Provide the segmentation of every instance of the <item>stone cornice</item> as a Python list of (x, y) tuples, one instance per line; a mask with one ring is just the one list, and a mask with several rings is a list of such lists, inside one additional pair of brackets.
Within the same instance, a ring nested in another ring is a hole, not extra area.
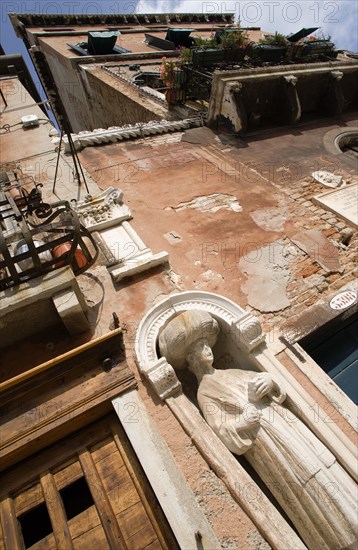
[[(144, 138), (153, 135), (163, 134), (172, 132), (183, 131), (190, 128), (201, 126), (203, 123), (201, 117), (193, 117), (193, 118), (175, 121), (160, 120), (142, 124), (128, 125), (120, 127), (111, 127), (107, 129), (98, 129), (91, 131), (84, 131), (77, 134), (71, 134), (76, 150), (80, 150), (88, 146), (100, 144), (113, 143), (127, 139)], [(71, 153), (67, 136), (64, 136), (62, 141), (65, 148), (65, 153)], [(60, 142), (59, 138), (55, 138), (51, 141), (56, 144)]]

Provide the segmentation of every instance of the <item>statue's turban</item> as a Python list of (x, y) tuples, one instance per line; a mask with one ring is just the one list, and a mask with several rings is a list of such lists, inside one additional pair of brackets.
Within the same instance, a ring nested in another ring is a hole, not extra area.
[(169, 322), (160, 335), (159, 340), (159, 348), (161, 353), (174, 368), (185, 368), (187, 354), (191, 346), (199, 340), (206, 340), (210, 347), (213, 347), (216, 342), (219, 331), (219, 326), (217, 322), (208, 312), (197, 310), (189, 310), (180, 314)]

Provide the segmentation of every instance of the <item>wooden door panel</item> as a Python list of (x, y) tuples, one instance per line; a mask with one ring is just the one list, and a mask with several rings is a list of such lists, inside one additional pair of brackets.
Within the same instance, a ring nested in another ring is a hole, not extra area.
[(157, 535), (149, 519), (144, 513), (142, 502), (140, 502), (128, 508), (122, 512), (117, 516), (119, 524), (122, 525), (122, 529), (125, 541), (126, 541), (127, 547), (133, 549), (144, 548), (158, 539)]
[(86, 533), (84, 532), (73, 540), (73, 545), (75, 550), (111, 550), (110, 546), (105, 535), (102, 525), (98, 525), (93, 528), (88, 530), (88, 525)]
[[(0, 550), (23, 550), (28, 547), (34, 550), (95, 550), (99, 549), (130, 550), (154, 550), (178, 548), (175, 540), (134, 453), (116, 416), (113, 414), (51, 446), (40, 454), (29, 458), (8, 472), (4, 472), (0, 510), (3, 535), (0, 539)], [(37, 530), (36, 519), (45, 517), (45, 526)]]
[(31, 549), (32, 550), (58, 550), (58, 548), (54, 534), (50, 534), (30, 547)]

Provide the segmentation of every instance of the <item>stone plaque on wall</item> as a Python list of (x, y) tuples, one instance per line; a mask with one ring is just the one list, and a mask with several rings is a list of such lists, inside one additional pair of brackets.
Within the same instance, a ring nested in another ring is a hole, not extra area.
[(358, 228), (358, 184), (352, 184), (343, 188), (317, 195), (313, 200), (321, 206), (328, 209), (336, 214), (344, 220)]

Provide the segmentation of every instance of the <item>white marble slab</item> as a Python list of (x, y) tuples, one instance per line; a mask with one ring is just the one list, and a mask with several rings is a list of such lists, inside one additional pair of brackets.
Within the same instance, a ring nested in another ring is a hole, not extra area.
[(348, 223), (353, 225), (354, 227), (358, 228), (358, 184), (350, 184), (343, 188), (321, 194), (314, 197), (313, 201), (336, 214)]

